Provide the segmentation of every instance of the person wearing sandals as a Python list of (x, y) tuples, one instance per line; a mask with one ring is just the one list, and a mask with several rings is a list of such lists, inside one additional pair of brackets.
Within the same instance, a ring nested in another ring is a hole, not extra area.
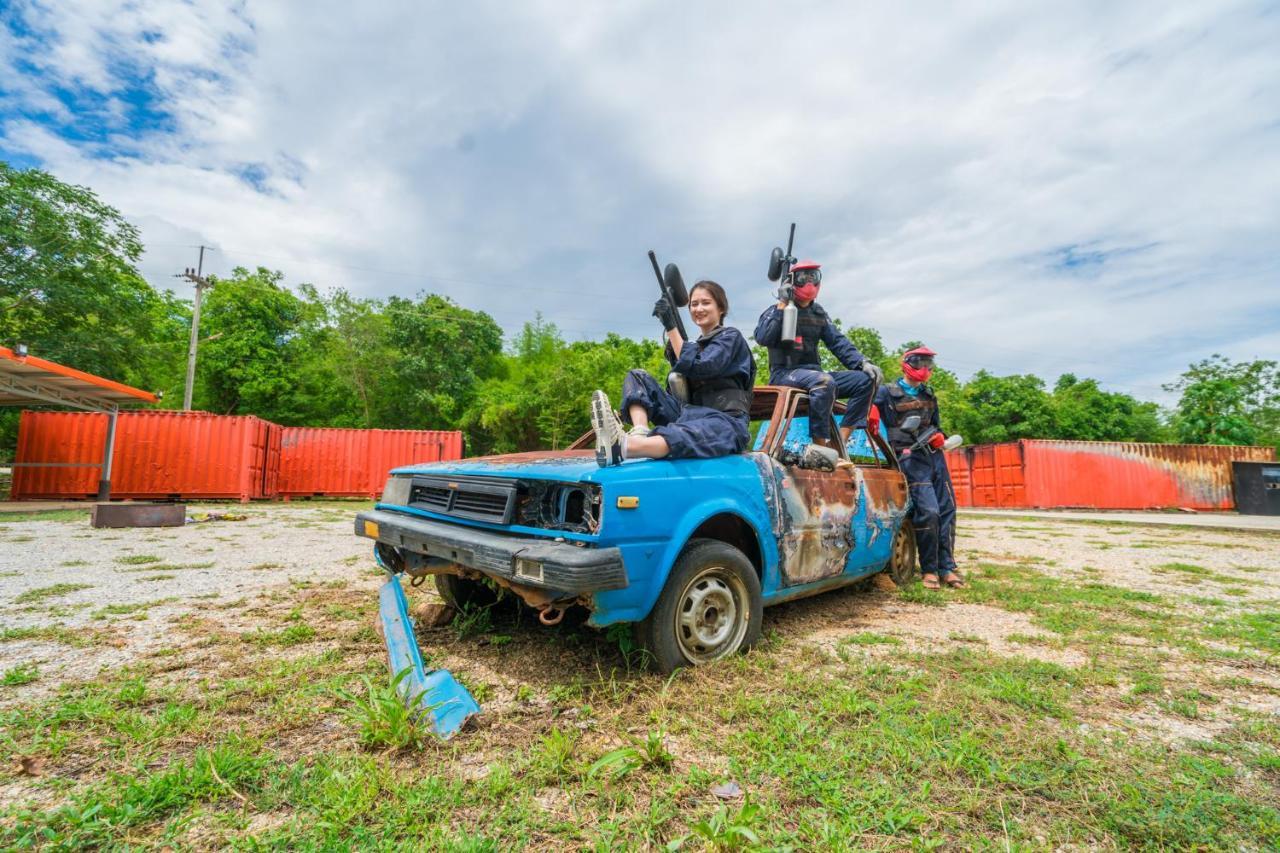
[[(715, 281), (702, 280), (690, 288), (688, 309), (701, 334), (697, 340), (685, 342), (676, 326), (675, 309), (663, 296), (655, 306), (654, 314), (663, 322), (674, 372), (686, 378), (690, 390), (687, 403), (662, 388), (650, 373), (637, 369), (630, 370), (622, 384), (622, 420), (615, 414), (604, 391), (597, 390), (592, 395), (591, 417), (596, 439), (597, 463), (602, 466), (619, 464), (626, 459), (709, 458), (741, 453), (749, 443), (748, 420), (756, 369), (749, 345), (738, 329), (722, 325), (729, 308), (725, 290)], [(629, 432), (624, 429), (623, 422), (633, 425)]]
[[(902, 361), (903, 377), (895, 383), (881, 386), (877, 393), (874, 407), (887, 430), (889, 442), (899, 457), (900, 467), (908, 481), (912, 505), (911, 516), (920, 563), (923, 587), (937, 590), (943, 585), (952, 588), (962, 588), (967, 584), (956, 568), (953, 554), (956, 512), (953, 489), (942, 449), (946, 437), (941, 431), (937, 398), (927, 383), (933, 369), (936, 353), (923, 345), (904, 353)], [(922, 433), (931, 427), (939, 428), (922, 448), (911, 449)], [(913, 430), (903, 429), (904, 423), (911, 415), (919, 415), (919, 425)]]

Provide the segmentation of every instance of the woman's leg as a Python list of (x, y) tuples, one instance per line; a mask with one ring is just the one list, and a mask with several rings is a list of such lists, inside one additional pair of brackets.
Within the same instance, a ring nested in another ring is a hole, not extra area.
[(679, 418), (682, 408), (681, 402), (663, 389), (655, 378), (646, 371), (639, 369), (632, 369), (624, 378), (622, 390), (622, 409), (624, 414), (623, 421), (632, 423), (637, 427), (648, 427), (651, 422), (658, 425), (675, 422)]
[(746, 418), (738, 418), (713, 409), (693, 406), (686, 407), (679, 421), (675, 423), (657, 427), (653, 430), (652, 439), (664, 439), (670, 458), (715, 458), (742, 452), (749, 440)]
[(624, 458), (642, 458), (657, 459), (669, 456), (670, 450), (667, 440), (660, 435), (639, 435), (632, 433), (626, 437), (623, 450)]

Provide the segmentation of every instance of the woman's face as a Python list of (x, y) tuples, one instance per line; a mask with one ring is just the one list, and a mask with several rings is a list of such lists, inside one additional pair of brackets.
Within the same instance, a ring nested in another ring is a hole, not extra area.
[(691, 294), (688, 307), (693, 320), (702, 329), (714, 328), (720, 324), (722, 313), (710, 292), (703, 288), (696, 288)]

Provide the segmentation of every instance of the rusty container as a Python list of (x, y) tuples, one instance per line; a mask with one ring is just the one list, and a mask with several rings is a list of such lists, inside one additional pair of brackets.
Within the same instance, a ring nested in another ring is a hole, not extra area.
[(1140, 509), (1178, 507), (1200, 510), (1225, 510), (1234, 508), (1231, 461), (1274, 461), (1275, 449), (1266, 447), (1026, 440), (1021, 442), (1025, 460), (1026, 505), (1038, 507), (1085, 507), (1115, 509)]
[(960, 448), (953, 450), (947, 451), (944, 456), (952, 483), (956, 506), (967, 507), (972, 505), (972, 492), (971, 473), (968, 455), (965, 448)]
[(323, 496), (374, 497), (380, 495), (389, 470), (398, 466), (462, 458), (462, 433), (457, 431), (431, 431), (288, 427), (282, 429), (278, 489), (280, 495), (286, 497)]
[(957, 484), (956, 495), (959, 506), (1010, 508), (1070, 508), (1125, 509), (1184, 508), (1199, 510), (1225, 510), (1234, 508), (1231, 462), (1236, 461), (1265, 462), (1275, 460), (1275, 449), (1263, 447), (1037, 440), (1022, 441), (962, 448), (948, 454), (948, 464), (956, 483), (956, 472), (967, 468), (964, 488)]
[[(216, 415), (202, 412), (142, 411), (118, 414), (111, 492), (113, 498), (154, 499), (230, 499), (243, 501), (274, 496), (275, 471), (270, 450), (279, 427), (257, 417)], [(20, 421), (12, 499), (70, 499), (95, 497), (108, 420), (106, 414), (23, 411)]]

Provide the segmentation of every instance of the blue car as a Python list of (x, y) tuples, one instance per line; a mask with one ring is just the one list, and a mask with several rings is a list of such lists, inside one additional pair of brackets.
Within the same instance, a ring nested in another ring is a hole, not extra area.
[(898, 584), (908, 583), (916, 571), (914, 540), (909, 528), (907, 484), (882, 436), (856, 431), (834, 471), (802, 468), (802, 450), (808, 443), (808, 396), (797, 388), (756, 387), (751, 411), (753, 450), (725, 458), (686, 460), (635, 460), (603, 469), (596, 464), (589, 432), (567, 450), (523, 453), (410, 466), (394, 470), (376, 507), (356, 516), (355, 533), (376, 540), (375, 556), (399, 589), (397, 576), (432, 576), (443, 599), (458, 608), (491, 603), (504, 588), (538, 611), (542, 622), (554, 625), (573, 604), (587, 607), (593, 627), (632, 622), (638, 643), (660, 671), (708, 663), (747, 648), (761, 636), (762, 607), (852, 584), (884, 571)]

